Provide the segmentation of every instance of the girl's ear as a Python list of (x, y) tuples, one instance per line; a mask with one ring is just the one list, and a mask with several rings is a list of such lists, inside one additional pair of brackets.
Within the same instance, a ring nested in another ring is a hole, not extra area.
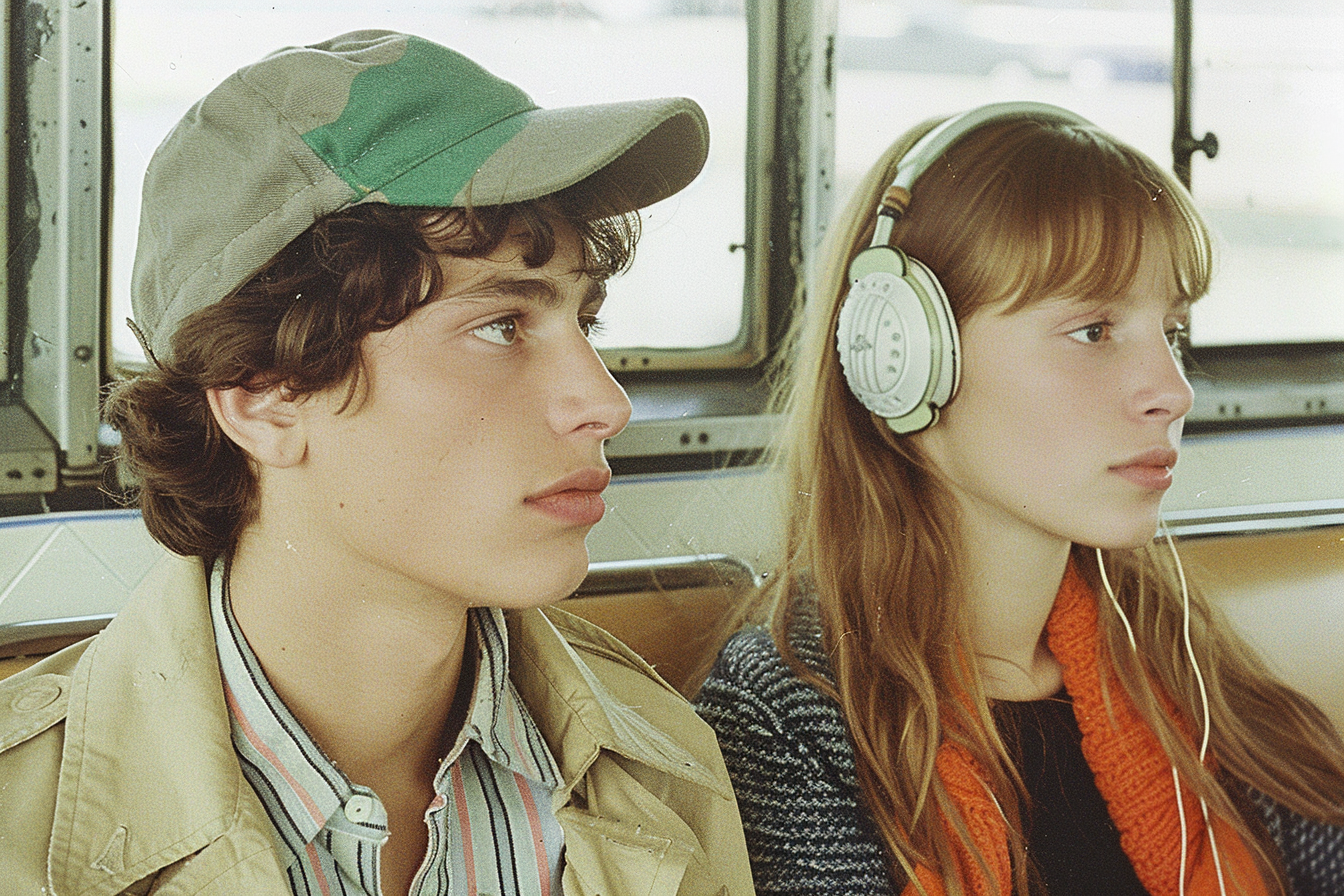
[(207, 400), (214, 417), (227, 436), (256, 461), (269, 467), (284, 468), (294, 466), (304, 457), (306, 450), (306, 437), (298, 400), (281, 384), (255, 390), (241, 387), (207, 389)]

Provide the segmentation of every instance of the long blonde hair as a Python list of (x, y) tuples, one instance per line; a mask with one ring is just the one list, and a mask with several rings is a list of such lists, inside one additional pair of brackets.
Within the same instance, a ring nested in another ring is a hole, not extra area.
[[(917, 864), (939, 871), (949, 893), (959, 893), (953, 836), (973, 855), (983, 858), (934, 770), (938, 744), (951, 735), (969, 749), (1008, 818), (1015, 892), (1027, 893), (1031, 885), (1018, 810), (1024, 787), (994, 723), (978, 670), (960, 645), (971, 644), (958, 566), (959, 535), (950, 492), (917, 450), (854, 400), (845, 383), (833, 335), (851, 259), (871, 241), (875, 208), (905, 152), (934, 123), (927, 123), (899, 139), (871, 169), (829, 237), (823, 276), (796, 322), (790, 346), (796, 363), (781, 375), (776, 407), (786, 420), (775, 459), (783, 466), (788, 512), (784, 564), (763, 598), (772, 604), (774, 640), (796, 673), (839, 702), (854, 743), (860, 792), (886, 848), (893, 881), (911, 880)], [(1124, 293), (1136, 273), (1145, 238), (1170, 248), (1173, 279), (1184, 298), (1194, 302), (1207, 290), (1212, 270), (1210, 238), (1186, 191), (1145, 156), (1096, 129), (1021, 118), (988, 123), (955, 143), (915, 184), (909, 210), (897, 224), (891, 241), (928, 265), (944, 285), (958, 321), (990, 302), (1010, 300), (1018, 307), (1039, 298), (1073, 295), (1112, 299)], [(1326, 717), (1305, 698), (1276, 681), (1197, 593), (1191, 596), (1191, 639), (1208, 687), (1215, 770), (1202, 766), (1185, 732), (1199, 728), (1201, 697), (1181, 641), (1182, 597), (1168, 557), (1150, 548), (1105, 552), (1106, 570), (1138, 640), (1135, 654), (1116, 613), (1101, 613), (1102, 651), (1182, 778), (1256, 850), (1263, 874), (1286, 892), (1281, 870), (1240, 788), (1226, 788), (1228, 778), (1247, 783), (1306, 817), (1344, 824), (1344, 745)], [(833, 682), (805, 664), (789, 642), (796, 612), (814, 593)], [(1075, 548), (1075, 564), (1095, 588), (1099, 585), (1096, 554)], [(1169, 717), (1159, 695), (1170, 698), (1180, 718)]]

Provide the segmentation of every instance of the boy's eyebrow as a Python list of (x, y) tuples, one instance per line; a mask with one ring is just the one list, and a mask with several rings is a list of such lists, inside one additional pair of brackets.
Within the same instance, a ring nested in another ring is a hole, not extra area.
[[(537, 304), (544, 308), (553, 308), (563, 302), (563, 295), (549, 279), (503, 277), (489, 280), (472, 292), (490, 292)], [(580, 302), (580, 306), (585, 308), (604, 302), (606, 295), (606, 287), (603, 281), (590, 278)]]

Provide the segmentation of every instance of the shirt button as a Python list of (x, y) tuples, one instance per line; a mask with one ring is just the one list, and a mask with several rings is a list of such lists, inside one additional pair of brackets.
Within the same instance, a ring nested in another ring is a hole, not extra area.
[(344, 813), (348, 820), (358, 823), (366, 821), (371, 816), (373, 809), (373, 798), (363, 795), (357, 794), (350, 797), (344, 805)]

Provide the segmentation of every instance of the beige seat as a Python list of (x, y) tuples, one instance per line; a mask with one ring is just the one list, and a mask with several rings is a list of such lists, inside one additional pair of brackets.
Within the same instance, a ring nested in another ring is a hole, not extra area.
[(39, 661), (45, 656), (99, 632), (112, 619), (112, 614), (39, 620), (0, 625), (0, 680), (5, 678)]
[[(560, 606), (604, 628), (632, 647), (670, 683), (689, 696), (698, 687), (728, 633), (721, 624), (727, 612), (756, 588), (756, 577), (748, 565), (724, 555), (594, 563), (579, 590)], [(0, 679), (26, 668), (46, 655), (100, 631), (113, 616), (105, 615), (31, 621), (0, 626)]]
[(1283, 681), (1313, 699), (1332, 719), (1337, 729), (1344, 733), (1344, 527), (1338, 526), (1282, 533), (1219, 536), (1182, 540), (1179, 549), (1188, 572)]
[(730, 631), (723, 627), (729, 613), (754, 592), (759, 581), (750, 567), (726, 554), (593, 564), (586, 580), (575, 595), (561, 602), (561, 607), (606, 629), (642, 656), (665, 680), (689, 698), (697, 691)]
[[(1186, 567), (1214, 602), (1286, 682), (1311, 697), (1344, 731), (1344, 526), (1283, 533), (1217, 536), (1184, 539), (1180, 548)], [(671, 684), (689, 697), (697, 689), (728, 632), (722, 628), (727, 613), (753, 592), (758, 582), (750, 567), (728, 556), (710, 556), (595, 563), (580, 589), (560, 605), (610, 631), (647, 660)], [(44, 655), (99, 631), (111, 617), (105, 615), (36, 621), (0, 626), (0, 679), (34, 663)]]

